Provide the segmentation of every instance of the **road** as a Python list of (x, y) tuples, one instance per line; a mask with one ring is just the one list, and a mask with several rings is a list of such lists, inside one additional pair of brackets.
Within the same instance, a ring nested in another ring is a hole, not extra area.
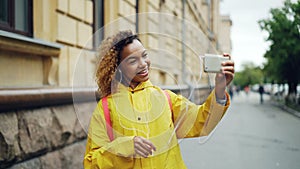
[(256, 93), (251, 93), (248, 95), (242, 92), (239, 96), (234, 96), (232, 103), (225, 116), (214, 132), (205, 143), (199, 143), (200, 138), (185, 139), (180, 142), (183, 157), (186, 164), (189, 169), (275, 169), (300, 169), (300, 118), (290, 114), (271, 104), (269, 97), (265, 96), (265, 100), (264, 104), (259, 104), (259, 95)]

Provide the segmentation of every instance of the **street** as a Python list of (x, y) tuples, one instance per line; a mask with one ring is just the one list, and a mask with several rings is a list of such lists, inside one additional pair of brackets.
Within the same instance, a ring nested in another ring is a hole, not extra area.
[(223, 119), (215, 131), (205, 143), (199, 143), (200, 138), (185, 139), (180, 142), (181, 149), (184, 160), (189, 169), (275, 169), (300, 169), (300, 118), (290, 114), (275, 106), (270, 101), (269, 96), (264, 95), (264, 103), (260, 104), (259, 94), (251, 92), (248, 96), (243, 91), (238, 95), (234, 96), (231, 105)]

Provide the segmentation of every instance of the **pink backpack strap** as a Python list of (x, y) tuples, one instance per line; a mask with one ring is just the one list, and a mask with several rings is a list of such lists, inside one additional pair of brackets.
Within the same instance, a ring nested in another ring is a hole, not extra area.
[(172, 107), (172, 102), (169, 94), (165, 89), (164, 92), (168, 100), (169, 106), (171, 111), (173, 112)]
[(164, 92), (168, 100), (169, 106), (172, 113), (172, 120), (174, 123), (174, 116), (173, 115), (172, 102), (169, 94), (165, 89)]
[(108, 108), (108, 104), (107, 97), (103, 97), (105, 98), (102, 98), (102, 103), (104, 114), (105, 119), (106, 123), (107, 133), (111, 142), (112, 140), (113, 142), (114, 138), (112, 128), (110, 114), (110, 112)]

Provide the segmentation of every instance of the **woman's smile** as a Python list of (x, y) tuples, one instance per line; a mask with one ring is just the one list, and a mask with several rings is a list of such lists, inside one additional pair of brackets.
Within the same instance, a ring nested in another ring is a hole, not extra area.
[(149, 72), (148, 69), (149, 68), (145, 69), (137, 73), (137, 75), (144, 77), (148, 76)]

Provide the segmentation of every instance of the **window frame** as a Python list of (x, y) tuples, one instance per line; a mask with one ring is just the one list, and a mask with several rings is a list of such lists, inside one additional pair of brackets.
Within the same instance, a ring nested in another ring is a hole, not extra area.
[(33, 36), (33, 0), (28, 0), (27, 13), (27, 21), (28, 21), (26, 26), (27, 26), (28, 31), (17, 30), (16, 28), (15, 21), (15, 0), (8, 0), (8, 9), (7, 13), (8, 15), (7, 22), (0, 21), (0, 30), (11, 32), (31, 37)]
[(95, 34), (100, 28), (102, 28), (104, 29), (104, 0), (93, 0), (93, 8), (94, 6), (93, 13), (94, 18), (93, 21), (93, 31), (94, 35), (93, 40), (93, 48), (96, 49), (98, 48), (98, 46), (100, 43), (104, 38), (104, 31), (103, 29), (102, 32)]

